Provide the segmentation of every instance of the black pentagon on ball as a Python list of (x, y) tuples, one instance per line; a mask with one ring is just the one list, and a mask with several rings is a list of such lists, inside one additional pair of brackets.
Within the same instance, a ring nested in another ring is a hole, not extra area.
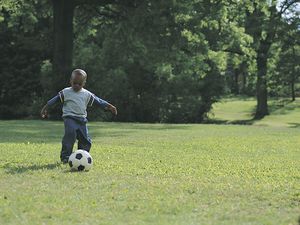
[(93, 163), (92, 162), (92, 158), (90, 157), (87, 158), (89, 164)]
[(83, 157), (81, 153), (77, 153), (79, 154), (76, 154), (75, 158), (79, 160)]
[(73, 167), (73, 165), (72, 161), (70, 161), (68, 162), (70, 167)]
[(81, 165), (78, 167), (78, 171), (82, 171), (86, 168), (82, 165)]

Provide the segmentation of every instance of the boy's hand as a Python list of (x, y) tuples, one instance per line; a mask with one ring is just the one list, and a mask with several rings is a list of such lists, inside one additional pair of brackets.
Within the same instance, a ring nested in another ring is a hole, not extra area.
[(117, 111), (116, 107), (110, 104), (109, 104), (107, 108), (110, 110), (113, 115), (117, 115)]
[(48, 115), (47, 105), (45, 105), (42, 109), (40, 113), (41, 113), (41, 117), (44, 118), (46, 118)]

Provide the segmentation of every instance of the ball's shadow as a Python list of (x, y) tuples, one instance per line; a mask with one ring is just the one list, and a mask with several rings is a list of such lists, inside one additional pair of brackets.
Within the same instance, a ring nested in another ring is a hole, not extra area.
[(86, 170), (80, 171), (76, 170), (72, 170), (69, 168), (67, 169), (66, 169), (62, 172), (65, 173), (85, 173), (90, 172)]
[(57, 162), (56, 163), (52, 163), (43, 165), (21, 165), (15, 166), (9, 165), (9, 164), (4, 166), (5, 172), (9, 174), (19, 174), (28, 172), (32, 171), (45, 170), (52, 170), (61, 167), (61, 163)]

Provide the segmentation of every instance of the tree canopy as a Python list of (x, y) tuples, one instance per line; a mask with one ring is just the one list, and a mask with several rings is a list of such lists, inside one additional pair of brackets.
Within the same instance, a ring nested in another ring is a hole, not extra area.
[[(224, 94), (245, 94), (257, 97), (257, 107), (255, 117), (260, 118), (268, 114), (267, 96), (290, 96), (295, 99), (299, 74), (300, 36), (299, 1), (294, 0), (276, 1), (237, 1), (214, 0), (206, 1), (194, 0), (190, 1), (176, 0), (157, 1), (153, 0), (126, 1), (108, 0), (99, 1), (35, 0), (23, 0), (13, 1), (3, 0), (0, 4), (0, 37), (1, 41), (0, 66), (1, 89), (0, 98), (0, 118), (34, 117), (38, 115), (40, 105), (68, 84), (70, 74), (73, 68), (82, 68), (88, 72), (87, 88), (96, 94), (116, 105), (120, 113), (117, 120), (121, 121), (194, 123), (203, 121), (214, 103)], [(106, 114), (94, 108), (90, 113), (91, 118), (97, 117), (107, 121), (112, 119)], [(58, 110), (53, 110), (53, 117), (59, 115)]]

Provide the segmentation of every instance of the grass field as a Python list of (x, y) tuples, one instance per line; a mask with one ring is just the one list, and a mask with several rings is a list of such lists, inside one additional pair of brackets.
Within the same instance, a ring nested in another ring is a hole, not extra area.
[(300, 98), (293, 102), (288, 99), (271, 99), (268, 101), (269, 105), (269, 109), (270, 115), (261, 120), (252, 120), (255, 111), (256, 103), (255, 98), (243, 97), (225, 98), (221, 101), (213, 105), (213, 109), (209, 116), (213, 122), (228, 124), (245, 124), (265, 126), (280, 127), (300, 127)]
[[(105, 224), (109, 225), (124, 224), (134, 224), (138, 225), (149, 224), (221, 224), (297, 225), (300, 214), (300, 129), (284, 126), (256, 126), (228, 125), (181, 125), (113, 123), (90, 122), (89, 128), (93, 141), (91, 153), (94, 159), (94, 165), (90, 172), (70, 172), (68, 166), (58, 163), (63, 126), (62, 122), (34, 121), (0, 121), (0, 224)], [(238, 120), (248, 120), (242, 117)]]

